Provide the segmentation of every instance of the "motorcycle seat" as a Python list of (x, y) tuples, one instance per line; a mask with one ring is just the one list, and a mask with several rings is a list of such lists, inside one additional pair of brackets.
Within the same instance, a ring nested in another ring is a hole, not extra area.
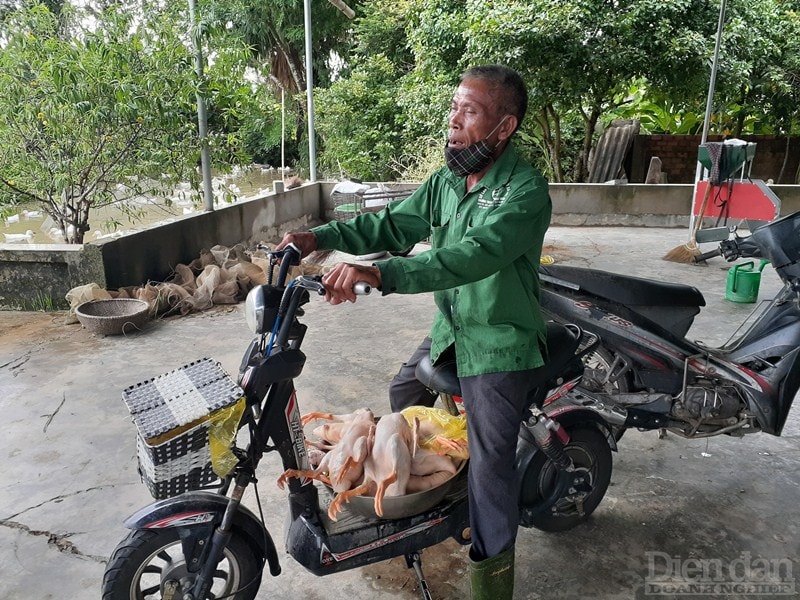
[[(566, 363), (573, 357), (581, 339), (577, 333), (560, 324), (553, 322), (547, 322), (547, 341), (548, 359), (545, 366), (536, 370), (534, 385), (537, 386), (552, 378), (561, 371)], [(457, 396), (462, 395), (456, 367), (456, 360), (452, 353), (447, 353), (444, 359), (440, 359), (434, 364), (430, 361), (430, 356), (426, 355), (418, 364), (415, 371), (417, 379), (430, 389), (436, 392)]]
[(639, 305), (656, 306), (700, 307), (706, 304), (703, 295), (697, 288), (687, 285), (657, 281), (592, 269), (559, 265), (541, 266), (539, 270), (541, 275), (576, 285), (583, 291), (630, 307)]

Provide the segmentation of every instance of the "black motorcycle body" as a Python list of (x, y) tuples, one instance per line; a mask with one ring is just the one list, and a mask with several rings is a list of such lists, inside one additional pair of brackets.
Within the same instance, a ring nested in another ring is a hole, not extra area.
[(730, 261), (742, 256), (769, 259), (785, 285), (749, 326), (720, 347), (712, 348), (684, 337), (706, 301), (697, 288), (583, 268), (553, 266), (541, 267), (542, 309), (553, 320), (576, 324), (602, 338), (601, 346), (572, 401), (597, 410), (614, 425), (617, 439), (626, 428), (669, 430), (688, 438), (763, 432), (780, 436), (800, 381), (800, 212), (755, 229), (749, 237), (723, 241), (715, 255), (723, 254)]
[[(279, 554), (261, 518), (240, 504), (246, 488), (256, 480), (256, 468), (266, 453), (277, 453), (284, 469), (311, 470), (294, 381), (301, 373), (307, 360), (300, 348), (307, 328), (299, 319), (311, 293), (324, 293), (319, 278), (301, 277), (285, 285), (287, 266), (300, 260), (293, 247), (275, 257), (282, 259), (277, 285), (260, 286), (249, 294), (246, 310), (253, 330), (258, 334), (243, 356), (238, 380), (248, 403), (239, 426), (249, 432), (249, 445), (235, 451), (239, 463), (215, 491), (191, 491), (141, 509), (124, 523), (132, 532), (118, 546), (109, 561), (103, 583), (103, 600), (179, 599), (183, 600), (230, 597), (240, 600), (254, 597), (260, 584), (263, 567), (268, 564), (271, 575), (280, 574)], [(579, 383), (583, 370), (582, 356), (598, 341), (576, 327), (553, 324), (547, 330), (553, 352), (532, 396), (530, 414), (521, 425), (516, 465), (520, 474), (520, 510), (522, 525), (554, 530), (570, 528), (589, 517), (602, 498), (610, 480), (613, 439), (610, 427), (596, 412), (570, 405), (551, 419), (541, 408), (550, 397), (559, 396)], [(328, 517), (327, 506), (332, 499), (329, 489), (306, 478), (288, 479), (288, 513), (285, 543), (287, 553), (314, 575), (328, 575), (403, 555), (416, 571), (424, 598), (430, 597), (421, 570), (419, 551), (453, 537), (460, 544), (470, 543), (466, 472), (463, 468), (442, 500), (424, 512), (393, 519), (381, 519), (343, 512), (335, 522)], [(453, 365), (430, 366), (425, 383), (437, 391), (458, 392)]]

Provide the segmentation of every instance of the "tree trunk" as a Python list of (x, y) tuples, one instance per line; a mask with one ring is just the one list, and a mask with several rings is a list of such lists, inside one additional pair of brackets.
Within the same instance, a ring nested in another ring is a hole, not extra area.
[(777, 178), (774, 182), (780, 184), (782, 180), (788, 161), (790, 147), (791, 135), (787, 133), (786, 138), (786, 144), (784, 152), (784, 156), (780, 171)]
[[(563, 182), (563, 171), (561, 165), (561, 156), (560, 147), (561, 141), (560, 122), (557, 114), (554, 110), (551, 105), (546, 105), (537, 113), (534, 118), (541, 132), (542, 140), (544, 144), (547, 155), (547, 161), (550, 166), (552, 182), (557, 183)], [(553, 122), (551, 125), (551, 118)]]
[(589, 172), (589, 158), (592, 146), (594, 131), (602, 111), (595, 107), (587, 118), (585, 114), (581, 109), (581, 113), (584, 118), (585, 124), (583, 144), (580, 152), (577, 158), (573, 173), (573, 179), (574, 183), (582, 183), (587, 180)]
[(557, 183), (562, 183), (564, 179), (563, 167), (561, 163), (562, 134), (560, 124), (560, 118), (557, 112), (552, 105), (548, 105), (547, 109), (550, 113), (553, 120), (555, 133), (554, 146), (554, 157), (556, 168), (555, 174), (557, 178)]

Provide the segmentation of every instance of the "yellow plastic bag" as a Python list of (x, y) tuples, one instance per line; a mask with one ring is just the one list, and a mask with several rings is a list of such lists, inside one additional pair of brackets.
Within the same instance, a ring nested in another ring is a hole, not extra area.
[(238, 460), (231, 450), (237, 433), (239, 424), (246, 404), (244, 397), (230, 406), (213, 412), (209, 417), (209, 441), (212, 469), (218, 477), (223, 478), (228, 475), (236, 465)]
[(455, 416), (442, 409), (419, 406), (412, 406), (405, 409), (401, 413), (412, 426), (415, 418), (420, 420), (420, 433), (418, 443), (420, 447), (432, 450), (438, 449), (437, 438), (442, 437), (452, 441), (466, 443), (467, 438), (466, 415)]

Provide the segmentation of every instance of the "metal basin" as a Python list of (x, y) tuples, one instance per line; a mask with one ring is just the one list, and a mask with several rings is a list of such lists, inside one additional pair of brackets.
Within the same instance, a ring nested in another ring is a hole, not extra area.
[(468, 461), (464, 460), (458, 467), (456, 473), (449, 479), (437, 487), (402, 496), (384, 497), (383, 502), (383, 517), (378, 517), (374, 511), (374, 496), (358, 496), (351, 498), (346, 505), (351, 512), (367, 518), (397, 519), (414, 515), (424, 512), (440, 503), (450, 491), (465, 467)]

